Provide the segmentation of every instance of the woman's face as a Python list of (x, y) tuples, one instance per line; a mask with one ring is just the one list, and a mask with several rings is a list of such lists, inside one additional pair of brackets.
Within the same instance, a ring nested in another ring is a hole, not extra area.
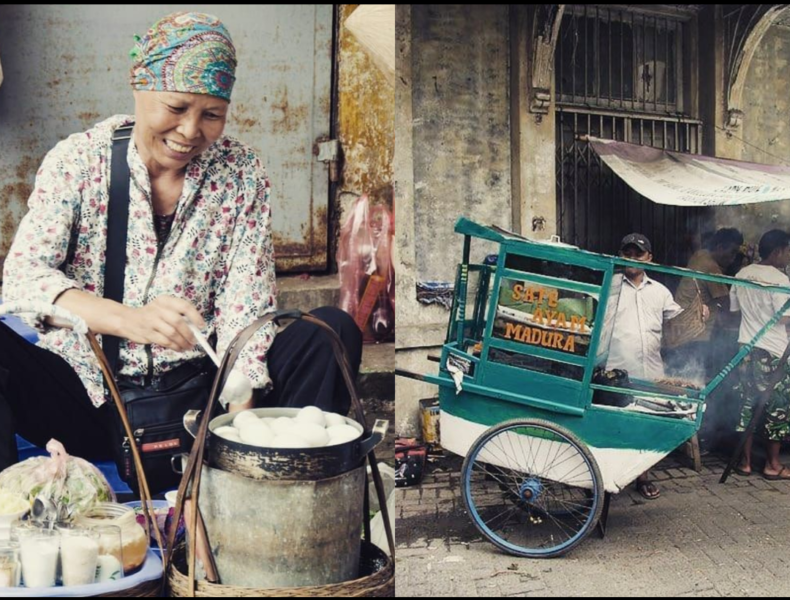
[(150, 174), (155, 176), (170, 171), (181, 172), (191, 159), (203, 152), (222, 135), (226, 120), (229, 104), (226, 100), (212, 96), (200, 94), (152, 91), (134, 91), (136, 124), (134, 130), (134, 138), (138, 151)]

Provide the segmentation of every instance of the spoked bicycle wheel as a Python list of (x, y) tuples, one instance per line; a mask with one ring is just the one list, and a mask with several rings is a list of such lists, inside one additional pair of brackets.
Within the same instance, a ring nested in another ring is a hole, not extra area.
[(534, 420), (511, 420), (490, 428), (474, 443), (465, 460), (462, 470), (463, 497), (467, 509), (475, 525), (484, 536), (502, 550), (515, 555), (533, 558), (545, 558), (561, 556), (577, 546), (594, 528), (602, 512), (604, 493), (602, 477), (596, 462), (586, 445), (566, 429), (546, 421)]

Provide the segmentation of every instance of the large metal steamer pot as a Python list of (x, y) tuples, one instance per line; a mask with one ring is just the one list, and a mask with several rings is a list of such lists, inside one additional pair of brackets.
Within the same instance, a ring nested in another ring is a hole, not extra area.
[[(368, 453), (383, 439), (388, 421), (377, 421), (372, 433), (366, 437), (362, 425), (346, 417), (345, 422), (360, 432), (360, 438), (343, 444), (320, 448), (291, 449), (259, 447), (227, 440), (213, 433), (218, 427), (229, 425), (236, 414), (227, 414), (214, 418), (209, 424), (206, 443), (208, 464), (204, 465), (200, 488), (200, 505), (215, 562), (224, 583), (249, 588), (287, 588), (345, 582), (358, 578), (362, 523), (364, 514), (365, 462)], [(292, 408), (262, 408), (251, 411), (259, 417), (295, 417), (300, 410)], [(199, 411), (193, 411), (184, 421), (189, 432), (196, 435)]]
[[(295, 449), (258, 447), (225, 439), (213, 433), (219, 427), (232, 425), (235, 414), (224, 414), (213, 419), (209, 425), (207, 445), (207, 460), (210, 467), (234, 473), (255, 480), (284, 480), (313, 481), (337, 476), (361, 466), (369, 452), (380, 444), (386, 434), (388, 424), (387, 420), (377, 420), (369, 436), (364, 437), (364, 428), (357, 421), (346, 417), (345, 422), (359, 431), (361, 437), (346, 443), (326, 447)], [(259, 417), (296, 417), (300, 408), (260, 408), (250, 410)], [(192, 435), (196, 437), (199, 425), (200, 411), (189, 411), (184, 420), (185, 429)]]
[[(268, 321), (283, 318), (303, 318), (327, 330), (349, 391), (356, 420), (345, 417), (345, 422), (359, 432), (360, 438), (330, 447), (294, 449), (259, 447), (228, 440), (214, 434), (218, 427), (230, 425), (236, 414), (225, 414), (206, 421), (197, 410), (185, 415), (185, 428), (197, 439), (181, 483), (175, 511), (180, 514), (190, 485), (200, 484), (192, 489), (191, 499), (198, 507), (204, 521), (209, 547), (223, 585), (265, 589), (322, 585), (355, 580), (358, 575), (365, 492), (365, 459), (370, 458), (370, 466), (382, 504), (386, 504), (373, 450), (384, 439), (388, 421), (376, 421), (374, 428), (369, 430), (340, 338), (329, 326), (312, 316), (293, 312), (266, 315), (238, 335), (230, 345), (217, 376), (208, 406), (213, 406), (242, 347), (254, 332)], [(261, 408), (251, 410), (258, 417), (295, 417), (301, 409), (287, 408)], [(394, 542), (388, 529), (390, 548), (394, 553)], [(190, 553), (188, 560), (195, 561), (196, 553)], [(193, 514), (192, 526), (197, 527), (198, 521)], [(194, 573), (194, 561), (188, 567)]]

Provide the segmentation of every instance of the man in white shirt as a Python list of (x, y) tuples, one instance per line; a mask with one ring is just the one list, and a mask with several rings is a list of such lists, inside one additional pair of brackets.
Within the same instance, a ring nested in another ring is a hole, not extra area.
[[(625, 271), (625, 276), (618, 304), (616, 319), (608, 358), (607, 369), (625, 369), (632, 379), (658, 380), (664, 377), (664, 366), (661, 356), (661, 339), (664, 320), (673, 318), (682, 312), (682, 308), (674, 300), (670, 291), (662, 284), (648, 277), (643, 269), (628, 267)], [(623, 239), (620, 251), (620, 256), (634, 260), (648, 262), (652, 261), (652, 250), (649, 240), (641, 234), (630, 234)]]
[[(674, 301), (670, 291), (662, 284), (648, 277), (643, 269), (627, 266), (620, 295), (606, 369), (622, 369), (627, 371), (630, 379), (658, 380), (664, 376), (664, 367), (661, 355), (661, 339), (664, 319), (672, 319), (684, 310)], [(644, 262), (652, 262), (652, 247), (646, 236), (634, 232), (622, 239), (619, 256)], [(656, 485), (649, 480), (649, 472), (644, 472), (636, 481), (637, 490), (646, 499), (659, 498), (660, 491)]]
[[(739, 368), (740, 376), (739, 387), (744, 405), (737, 431), (743, 432), (752, 418), (754, 403), (767, 388), (773, 373), (780, 368), (785, 372), (780, 382), (775, 386), (768, 402), (763, 420), (756, 424), (755, 433), (767, 442), (767, 458), (762, 477), (769, 480), (790, 480), (790, 470), (781, 464), (779, 457), (781, 443), (790, 440), (790, 368), (789, 364), (780, 365), (779, 361), (788, 344), (786, 325), (790, 322), (790, 318), (787, 314), (756, 343), (754, 349)], [(748, 343), (782, 307), (790, 297), (786, 294), (733, 285), (730, 295), (730, 311), (740, 311), (742, 315), (738, 341), (742, 344)], [(790, 287), (790, 280), (784, 271), (790, 262), (790, 233), (776, 229), (764, 234), (759, 243), (760, 263), (746, 266), (735, 277), (779, 286)], [(746, 441), (742, 459), (735, 471), (746, 477), (752, 473), (751, 462), (753, 434)]]

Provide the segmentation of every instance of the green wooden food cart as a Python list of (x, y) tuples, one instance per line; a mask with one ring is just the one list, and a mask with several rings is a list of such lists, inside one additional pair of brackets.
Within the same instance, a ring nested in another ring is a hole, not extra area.
[[(670, 276), (687, 277), (790, 294), (790, 288), (773, 287), (742, 280), (589, 252), (565, 244), (533, 241), (495, 227), (486, 227), (461, 217), (454, 230), (464, 236), (463, 255), (458, 267), (450, 320), (436, 375), (423, 375), (398, 370), (398, 374), (438, 385), (441, 411), (441, 447), (466, 458), (462, 470), (462, 496), (474, 524), (487, 539), (506, 552), (525, 557), (556, 557), (576, 547), (598, 524), (605, 525), (609, 498), (695, 435), (700, 426), (707, 397), (747, 355), (759, 339), (790, 309), (790, 299), (749, 343), (742, 346), (716, 376), (695, 385), (681, 381), (648, 381), (630, 377), (612, 379), (606, 365), (625, 268), (631, 266)], [(479, 262), (470, 262), (472, 239), (499, 246), (497, 254)]]

